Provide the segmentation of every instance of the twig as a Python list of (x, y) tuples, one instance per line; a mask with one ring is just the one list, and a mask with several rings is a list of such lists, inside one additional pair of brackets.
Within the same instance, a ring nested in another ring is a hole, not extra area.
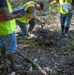
[(30, 62), (38, 69), (45, 75), (47, 75), (47, 72), (44, 70), (35, 62), (29, 57), (27, 55), (23, 54), (17, 50), (16, 52), (21, 56), (28, 60)]

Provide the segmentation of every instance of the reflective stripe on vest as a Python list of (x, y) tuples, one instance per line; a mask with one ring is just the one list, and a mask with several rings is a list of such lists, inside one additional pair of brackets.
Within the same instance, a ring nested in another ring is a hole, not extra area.
[(25, 9), (26, 12), (28, 8), (32, 6), (34, 6), (34, 2), (33, 1), (29, 1), (31, 2), (28, 2), (24, 5)]
[(0, 22), (7, 22), (9, 20), (5, 20), (3, 16), (0, 16)]

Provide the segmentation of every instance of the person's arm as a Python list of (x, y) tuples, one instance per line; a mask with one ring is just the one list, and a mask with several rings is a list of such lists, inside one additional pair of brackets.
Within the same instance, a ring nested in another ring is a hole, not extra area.
[(52, 6), (52, 4), (54, 4), (58, 2), (60, 0), (53, 0), (50, 2), (50, 6)]
[(68, 7), (68, 12), (74, 11), (74, 5), (72, 3), (72, 8), (70, 10)]
[(2, 14), (2, 19), (5, 20), (9, 20), (19, 17), (21, 17), (21, 15), (19, 14), (16, 15), (9, 13), (8, 8), (6, 1), (7, 0), (0, 0), (0, 14)]
[(36, 15), (36, 11), (35, 7), (31, 6), (33, 7), (30, 7), (27, 11), (27, 13), (31, 13), (33, 17), (30, 17), (36, 20), (38, 22), (44, 23), (42, 22), (44, 21), (41, 21), (39, 17)]
[(5, 20), (11, 20), (12, 19), (21, 17), (21, 14), (13, 15), (15, 14), (9, 13), (9, 12), (7, 7), (2, 7), (1, 9), (0, 7), (0, 12)]
[(42, 22), (40, 23), (44, 22), (40, 20), (38, 16), (34, 13), (32, 13), (33, 17), (37, 22)]

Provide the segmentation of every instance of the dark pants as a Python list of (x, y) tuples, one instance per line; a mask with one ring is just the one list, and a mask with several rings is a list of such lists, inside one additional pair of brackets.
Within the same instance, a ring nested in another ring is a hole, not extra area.
[[(24, 23), (20, 22), (21, 21), (16, 20), (17, 25), (19, 26), (21, 30), (20, 35), (24, 36), (28, 34), (28, 31), (26, 25), (28, 24)], [(29, 21), (30, 26), (33, 27), (34, 27), (36, 22), (34, 21), (36, 20), (32, 19)]]

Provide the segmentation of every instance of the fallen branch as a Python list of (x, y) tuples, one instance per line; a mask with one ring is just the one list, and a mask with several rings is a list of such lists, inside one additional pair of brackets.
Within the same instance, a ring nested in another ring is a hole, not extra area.
[(21, 56), (30, 62), (38, 69), (45, 75), (47, 75), (47, 72), (41, 68), (38, 64), (29, 57), (27, 55), (23, 54), (17, 50), (17, 52), (16, 50), (17, 54)]

